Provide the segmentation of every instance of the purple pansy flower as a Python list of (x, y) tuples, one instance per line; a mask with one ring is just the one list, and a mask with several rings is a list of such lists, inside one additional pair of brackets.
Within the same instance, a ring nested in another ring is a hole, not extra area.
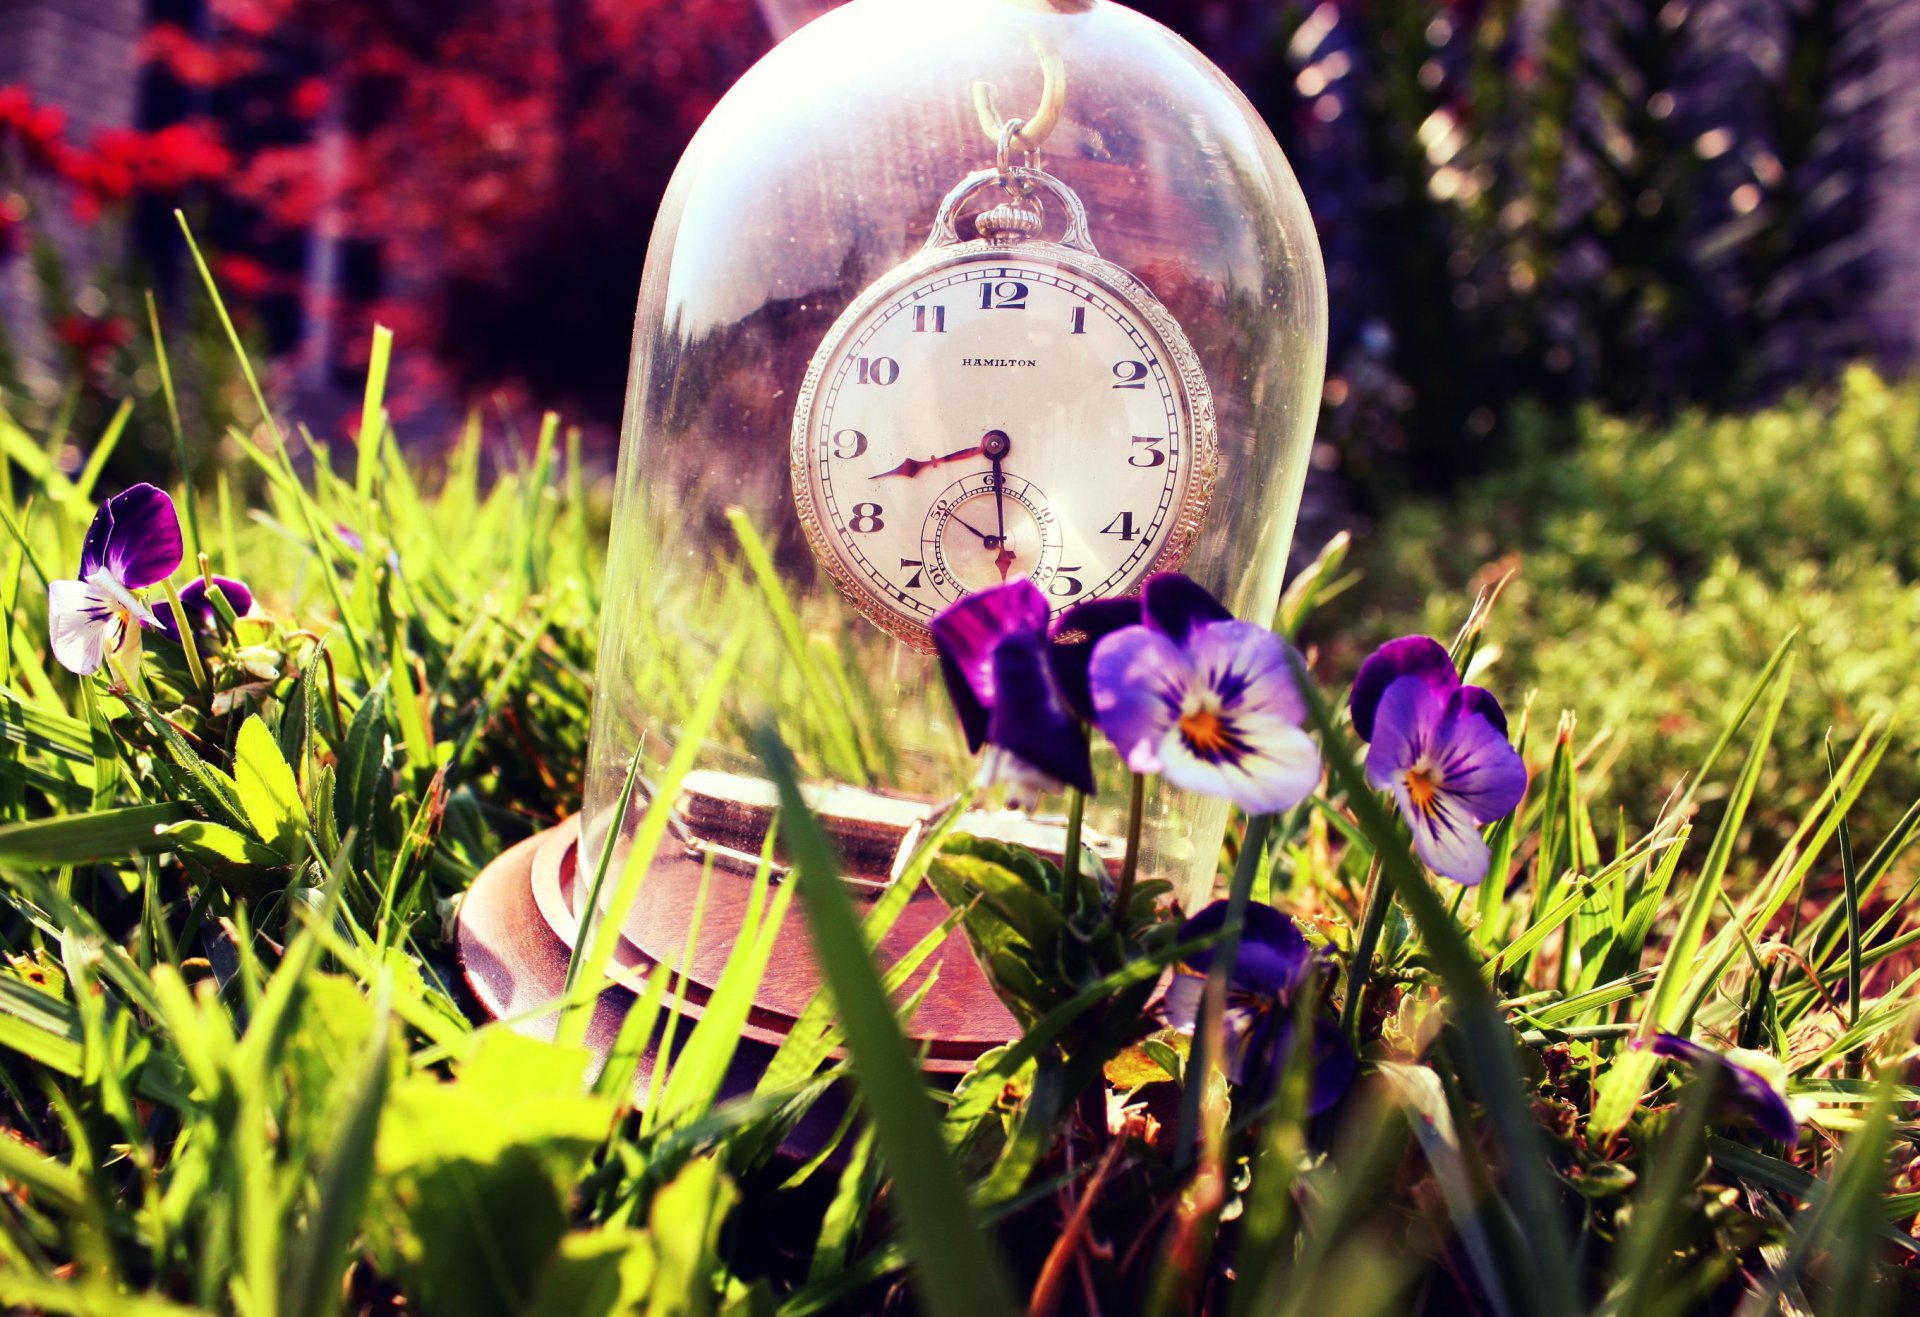
[[(191, 628), (199, 632), (210, 631), (215, 624), (216, 614), (205, 579), (196, 577), (180, 590), (181, 606)], [(215, 575), (211, 582), (218, 586), (236, 616), (244, 616), (252, 607), (251, 591), (244, 583)], [(170, 603), (163, 600), (154, 603), (154, 611), (158, 626), (177, 641), (180, 637), (180, 632)]]
[(1253, 814), (1291, 808), (1312, 793), (1321, 773), (1317, 748), (1302, 727), (1307, 709), (1295, 682), (1297, 658), (1288, 644), (1265, 627), (1236, 620), (1206, 592), (1184, 576), (1165, 574), (1148, 579), (1141, 600), (1142, 622), (1109, 633), (1094, 645), (1088, 675), (1091, 703), (1098, 722), (1133, 772), (1157, 772), (1178, 787), (1231, 800)]
[(1721, 1098), (1723, 1111), (1746, 1118), (1767, 1137), (1791, 1144), (1798, 1139), (1798, 1123), (1783, 1092), (1784, 1072), (1776, 1057), (1740, 1048), (1721, 1053), (1675, 1034), (1662, 1032), (1656, 1035), (1652, 1045), (1657, 1055), (1696, 1066), (1718, 1065), (1731, 1084)]
[(1484, 879), (1491, 857), (1480, 828), (1514, 810), (1525, 793), (1528, 778), (1523, 761), (1507, 740), (1505, 716), (1496, 699), (1482, 688), (1462, 684), (1444, 647), (1426, 637), (1408, 637), (1386, 643), (1362, 664), (1349, 701), (1355, 730), (1370, 743), (1365, 770), (1374, 788), (1391, 791), (1409, 825), (1421, 860), (1432, 870), (1466, 885)]
[(86, 676), (99, 670), (108, 657), (137, 635), (137, 626), (162, 627), (152, 609), (135, 593), (167, 579), (178, 567), (184, 554), (179, 522), (170, 496), (154, 486), (143, 482), (100, 505), (84, 541), (79, 579), (49, 582), (49, 626), (54, 657), (69, 670)]
[[(1314, 952), (1292, 920), (1270, 906), (1255, 902), (1246, 907), (1238, 952), (1228, 980), (1224, 1024), (1226, 1042), (1224, 1060), (1228, 1078), (1263, 1095), (1269, 1089), (1291, 1042), (1294, 1028), (1293, 1002), (1315, 969)], [(1310, 1114), (1317, 1114), (1336, 1102), (1349, 1085), (1355, 1069), (1354, 1055), (1333, 1022), (1316, 1018), (1312, 1040)], [(1189, 1035), (1196, 1028), (1214, 951), (1208, 949), (1177, 965), (1160, 1007), (1167, 1024)], [(1183, 923), (1178, 937), (1183, 941), (1216, 933), (1224, 926), (1230, 903), (1217, 900)]]
[(1025, 804), (1040, 793), (1069, 785), (1090, 793), (1094, 788), (1088, 746), (1055, 678), (1047, 627), (1049, 612), (1045, 598), (1031, 582), (1023, 579), (969, 594), (936, 616), (930, 626), (945, 682), (972, 751), (991, 746), (982, 770), (982, 782), (1007, 784), (1013, 801)]

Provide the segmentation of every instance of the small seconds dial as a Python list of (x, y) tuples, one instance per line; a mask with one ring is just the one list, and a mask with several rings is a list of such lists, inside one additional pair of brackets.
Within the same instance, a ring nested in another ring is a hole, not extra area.
[(1177, 564), (1205, 512), (1214, 463), (1212, 406), (1198, 365), (1179, 327), (1141, 284), (1100, 258), (1047, 243), (995, 246), (982, 242), (942, 250), (907, 265), (860, 296), (828, 335), (812, 362), (795, 419), (792, 460), (797, 511), (817, 557), (860, 611), (895, 635), (925, 648), (930, 618), (965, 594), (1020, 577), (1034, 581), (1056, 612), (1082, 600), (1128, 593), (1148, 574)]

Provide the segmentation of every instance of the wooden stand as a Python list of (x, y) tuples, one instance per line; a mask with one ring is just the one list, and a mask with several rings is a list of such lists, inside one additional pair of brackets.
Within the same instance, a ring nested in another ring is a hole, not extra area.
[[(469, 890), (458, 912), (458, 952), (465, 978), (484, 1011), (530, 1037), (553, 1038), (560, 1018), (552, 1006), (561, 996), (581, 905), (577, 818), (521, 842), (486, 867)], [(614, 984), (600, 993), (586, 1043), (603, 1062), (646, 974), (658, 963), (686, 971), (686, 1015), (697, 1020), (733, 952), (745, 915), (751, 879), (741, 873), (713, 866), (696, 944), (687, 959), (686, 941), (706, 864), (698, 855), (668, 846), (646, 875), (615, 952)], [(909, 1025), (910, 1042), (923, 1051), (928, 1074), (958, 1079), (982, 1052), (1017, 1037), (1019, 1027), (993, 992), (958, 930), (900, 990), (904, 1002), (937, 966), (939, 977)], [(722, 1092), (724, 1098), (749, 1092), (822, 981), (801, 912), (794, 909), (782, 928)], [(949, 910), (930, 887), (920, 888), (877, 950), (883, 964), (902, 956), (945, 919)], [(819, 1104), (785, 1147), (801, 1155), (822, 1145), (839, 1118), (838, 1104)], [(635, 1099), (643, 1098), (661, 1043), (657, 1032), (636, 1074)], [(869, 906), (877, 893), (849, 884), (859, 903)], [(684, 1021), (675, 1034), (682, 1044), (691, 1030)]]

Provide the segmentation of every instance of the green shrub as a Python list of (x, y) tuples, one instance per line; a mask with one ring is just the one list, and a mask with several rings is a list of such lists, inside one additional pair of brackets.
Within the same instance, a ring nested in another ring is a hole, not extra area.
[[(1830, 729), (1843, 746), (1876, 716), (1892, 720), (1896, 742), (1860, 811), (1866, 828), (1885, 826), (1920, 792), (1915, 733), (1920, 729), (1920, 686), (1911, 679), (1920, 642), (1920, 566), (1912, 530), (1920, 514), (1920, 383), (1893, 385), (1864, 368), (1852, 370), (1830, 396), (1795, 398), (1745, 417), (1684, 416), (1667, 427), (1589, 415), (1573, 452), (1551, 456), (1540, 439), (1529, 458), (1467, 490), (1452, 505), (1414, 504), (1391, 515), (1370, 539), (1357, 599), (1320, 617), (1318, 627), (1360, 653), (1366, 634), (1418, 629), (1443, 634), (1462, 618), (1473, 594), (1512, 570), (1492, 629), (1504, 689), (1536, 687), (1535, 721), (1577, 708), (1583, 737), (1608, 731), (1614, 802), (1638, 813), (1667, 795), (1710, 746), (1725, 712), (1781, 638), (1798, 627), (1802, 676), (1783, 715), (1780, 737), (1786, 763), (1814, 762)], [(1777, 825), (1805, 809), (1821, 784), (1803, 774), (1763, 785), (1764, 824)]]

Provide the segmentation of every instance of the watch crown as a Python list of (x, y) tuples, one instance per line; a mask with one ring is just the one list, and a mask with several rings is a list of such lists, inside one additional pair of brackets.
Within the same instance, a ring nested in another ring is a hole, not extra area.
[(1003, 204), (984, 211), (974, 218), (975, 228), (980, 237), (996, 245), (1011, 245), (1031, 236), (1041, 227), (1042, 217), (1029, 208), (1018, 204)]

